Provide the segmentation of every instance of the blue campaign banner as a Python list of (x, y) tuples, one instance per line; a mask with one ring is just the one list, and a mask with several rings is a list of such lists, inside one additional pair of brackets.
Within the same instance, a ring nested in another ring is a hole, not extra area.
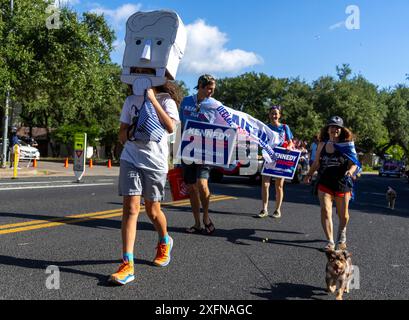
[(195, 163), (198, 164), (203, 164), (228, 168), (231, 163), (237, 140), (237, 130), (230, 127), (207, 123), (188, 120), (185, 125), (180, 146), (177, 155), (187, 164)]
[(265, 163), (261, 174), (263, 175), (292, 180), (295, 174), (298, 163), (300, 158), (301, 152), (296, 150), (288, 150), (284, 148), (276, 147), (274, 150), (275, 156), (272, 163)]

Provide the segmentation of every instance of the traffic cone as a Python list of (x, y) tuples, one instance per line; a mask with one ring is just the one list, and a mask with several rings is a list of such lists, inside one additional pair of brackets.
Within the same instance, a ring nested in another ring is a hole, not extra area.
[(89, 168), (93, 168), (93, 162), (91, 158), (89, 161)]
[(33, 161), (33, 168), (37, 168), (37, 161), (35, 158)]
[(64, 168), (68, 168), (69, 166), (68, 162), (68, 158), (66, 158), (65, 161)]
[(111, 159), (109, 159), (108, 162), (108, 168), (111, 169), (112, 167)]

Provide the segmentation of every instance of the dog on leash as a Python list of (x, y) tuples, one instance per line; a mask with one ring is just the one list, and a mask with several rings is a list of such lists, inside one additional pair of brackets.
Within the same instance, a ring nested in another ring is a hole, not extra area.
[(386, 197), (388, 204), (388, 208), (392, 210), (396, 209), (395, 208), (395, 206), (397, 195), (396, 191), (394, 190), (390, 187), (388, 187), (388, 189), (386, 193)]
[(328, 261), (326, 267), (326, 279), (327, 289), (329, 293), (335, 293), (338, 286), (338, 291), (336, 295), (336, 300), (343, 300), (343, 296), (344, 292), (349, 294), (350, 288), (350, 283), (352, 279), (353, 269), (352, 264), (351, 255), (348, 251), (344, 250), (331, 251), (327, 251), (326, 254)]

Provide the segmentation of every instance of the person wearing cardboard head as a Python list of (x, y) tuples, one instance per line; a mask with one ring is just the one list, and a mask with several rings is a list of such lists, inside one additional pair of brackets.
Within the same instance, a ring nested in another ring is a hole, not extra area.
[(120, 285), (126, 284), (134, 280), (134, 250), (137, 222), (140, 210), (141, 197), (144, 198), (146, 212), (158, 233), (159, 238), (154, 265), (164, 267), (170, 263), (173, 240), (168, 234), (166, 217), (162, 211), (160, 202), (164, 199), (164, 189), (167, 177), (169, 149), (168, 144), (168, 134), (175, 130), (175, 125), (179, 118), (177, 105), (180, 101), (175, 93), (175, 86), (170, 80), (174, 80), (179, 62), (182, 57), (186, 42), (185, 30), (182, 22), (175, 12), (168, 11), (139, 12), (131, 16), (127, 23), (126, 44), (121, 81), (132, 86), (133, 94), (126, 99), (121, 113), (119, 138), (124, 147), (121, 157), (119, 185), (119, 192), (123, 199), (122, 238), (123, 248), (123, 261), (117, 272), (110, 276), (110, 281)]
[[(184, 181), (188, 187), (190, 200), (195, 223), (194, 225), (186, 230), (189, 233), (204, 233), (211, 236), (215, 231), (215, 227), (209, 216), (210, 191), (209, 190), (208, 183), (210, 168), (207, 166), (200, 164), (186, 164), (182, 162)], [(183, 128), (187, 120), (209, 122), (209, 119), (206, 119), (206, 115), (201, 112), (200, 107), (201, 103), (206, 99), (211, 97), (214, 93), (216, 85), (216, 81), (214, 77), (210, 75), (203, 75), (198, 79), (198, 84), (196, 88), (198, 91), (197, 95), (189, 96), (184, 98), (181, 105), (180, 112), (181, 123)], [(200, 211), (202, 205), (203, 211), (203, 221), (204, 229), (201, 228)]]

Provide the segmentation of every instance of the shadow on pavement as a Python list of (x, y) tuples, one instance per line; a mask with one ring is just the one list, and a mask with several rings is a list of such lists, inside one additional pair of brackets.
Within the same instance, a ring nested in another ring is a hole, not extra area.
[[(409, 190), (408, 185), (405, 181), (391, 178), (390, 179), (367, 175), (360, 178), (356, 186), (356, 200), (351, 202), (350, 206), (350, 210), (356, 210), (371, 214), (374, 214), (409, 218)], [(260, 199), (261, 204), (261, 187), (249, 185), (246, 177), (228, 177), (218, 184), (211, 184), (210, 189), (212, 193), (233, 196), (240, 198)], [(287, 182), (284, 187), (285, 196), (284, 197), (284, 202), (319, 206), (319, 202), (318, 197), (313, 195), (311, 186), (302, 184), (295, 184)], [(387, 206), (385, 194), (388, 186), (392, 186), (397, 192), (398, 196), (395, 210), (387, 209)], [(270, 185), (270, 201), (273, 202), (275, 198), (274, 185)]]
[[(285, 234), (302, 235), (303, 233), (296, 232), (290, 231), (272, 230), (258, 229), (221, 229), (216, 226), (216, 230), (214, 234), (210, 235), (195, 234), (195, 236), (199, 236), (215, 238), (224, 238), (229, 242), (238, 245), (246, 246), (250, 246), (252, 244), (244, 242), (246, 241), (263, 242), (267, 244), (271, 244), (295, 247), (310, 249), (320, 251), (321, 249), (316, 247), (310, 246), (307, 244), (320, 243), (325, 242), (321, 240), (292, 240), (270, 239), (266, 240), (265, 238), (261, 237), (255, 236), (256, 231), (274, 233)], [(173, 227), (169, 226), (168, 230), (170, 234), (175, 233), (180, 233), (187, 234), (186, 230), (185, 228)], [(141, 223), (137, 226), (142, 230), (147, 230), (149, 223)]]
[(329, 296), (324, 289), (325, 288), (321, 288), (307, 285), (290, 283), (278, 283), (274, 285), (269, 289), (267, 288), (259, 288), (260, 292), (252, 292), (252, 294), (261, 298), (271, 300), (288, 300), (301, 299), (320, 300), (324, 300), (317, 297)]
[[(68, 267), (91, 266), (112, 264), (119, 265), (121, 260), (97, 260), (75, 261), (54, 261), (38, 260), (12, 257), (0, 255), (0, 264), (17, 267), (32, 269), (37, 269), (45, 271), (49, 266), (57, 266), (60, 272), (67, 273), (75, 274), (94, 278), (99, 281), (98, 286), (111, 287), (117, 286), (108, 282), (109, 275), (105, 274), (101, 274), (89, 272), (84, 271), (75, 269)], [(140, 265), (144, 265), (153, 266), (153, 262), (139, 259), (134, 262)], [(113, 272), (115, 271), (115, 267), (112, 268)]]
[[(264, 241), (273, 244), (320, 250), (314, 247), (308, 246), (308, 244), (315, 243), (321, 243), (323, 240), (294, 240), (290, 241), (278, 239), (270, 239), (266, 240), (261, 237), (255, 236), (256, 231), (277, 234), (302, 235), (304, 233), (293, 231), (247, 228), (249, 229), (221, 229), (216, 227), (216, 231), (212, 236), (198, 234), (199, 236), (203, 236), (223, 238), (231, 243), (241, 245), (251, 245), (242, 241), (251, 241), (260, 242)], [(79, 222), (81, 218), (64, 219), (60, 217), (44, 216), (23, 214), (7, 213), (2, 213), (3, 216), (17, 217), (38, 220), (41, 228), (41, 222), (57, 222), (62, 219), (64, 224), (97, 229), (121, 229), (121, 220), (101, 219), (90, 220)], [(138, 221), (138, 231), (150, 231), (155, 232), (153, 224), (149, 222), (142, 221)], [(188, 227), (178, 227), (168, 226), (169, 233), (176, 233), (187, 234), (186, 229)], [(178, 210), (183, 209), (178, 206)], [(230, 213), (220, 213), (223, 214), (232, 214)], [(190, 210), (190, 208), (186, 208), (186, 210)]]

